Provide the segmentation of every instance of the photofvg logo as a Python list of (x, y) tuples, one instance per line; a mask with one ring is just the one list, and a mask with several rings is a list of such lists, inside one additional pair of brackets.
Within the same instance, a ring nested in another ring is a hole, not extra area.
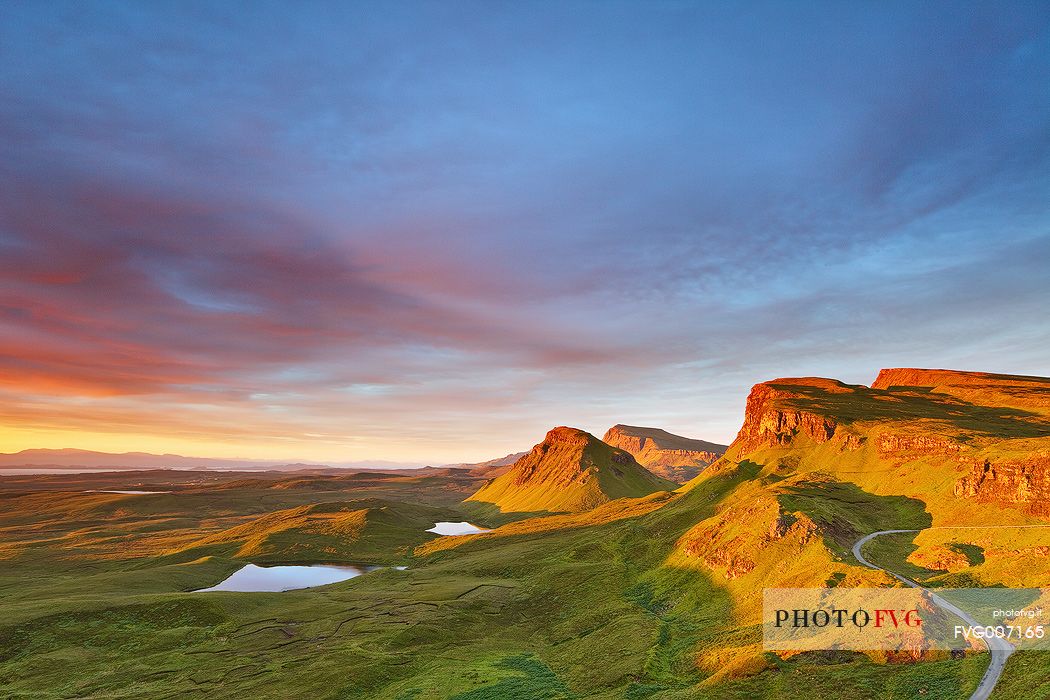
[(763, 645), (768, 651), (854, 650), (858, 651), (879, 650), (918, 652), (934, 649), (949, 650), (984, 649), (988, 638), (994, 636), (1008, 641), (1018, 648), (1050, 648), (1050, 589), (945, 589), (932, 592), (915, 588), (811, 588), (765, 589), (763, 593)]
[(879, 609), (869, 610), (863, 609), (853, 610), (837, 608), (825, 609), (796, 609), (779, 609), (775, 611), (775, 626), (779, 628), (786, 626), (808, 628), (808, 627), (823, 628), (832, 625), (840, 629), (848, 625), (861, 629), (871, 625), (878, 629), (890, 624), (894, 629), (901, 626), (912, 627), (919, 627), (923, 624), (919, 609)]

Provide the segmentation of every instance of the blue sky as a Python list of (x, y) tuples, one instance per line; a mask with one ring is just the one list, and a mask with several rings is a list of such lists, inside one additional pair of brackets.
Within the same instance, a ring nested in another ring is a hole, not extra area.
[(930, 366), (1046, 375), (1050, 355), (1050, 6), (1046, 3), (185, 3), (7, 3), (0, 8), (0, 360), (0, 447), (82, 447), (327, 460), (386, 458), (424, 462), (482, 459), (530, 446), (553, 424), (570, 424), (599, 433), (615, 422), (652, 425), (711, 440), (732, 440), (751, 384), (778, 376), (819, 375), (867, 384), (882, 366)]

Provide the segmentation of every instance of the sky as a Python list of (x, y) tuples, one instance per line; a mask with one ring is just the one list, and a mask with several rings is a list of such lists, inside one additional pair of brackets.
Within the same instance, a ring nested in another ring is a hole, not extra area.
[(528, 448), (557, 424), (601, 433), (615, 423), (656, 426), (691, 437), (729, 443), (739, 428), (749, 387), (775, 377), (816, 375), (869, 385), (880, 368), (910, 365), (1050, 376), (1050, 3), (774, 2), (31, 2), (7, 0), (0, 11), (0, 452), (45, 447), (318, 461), (382, 459), (431, 464), (488, 459)]

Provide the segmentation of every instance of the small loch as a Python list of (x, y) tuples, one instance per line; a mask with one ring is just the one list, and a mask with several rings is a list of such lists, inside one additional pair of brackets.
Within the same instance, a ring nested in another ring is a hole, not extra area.
[(445, 521), (436, 523), (436, 526), (426, 531), (431, 532), (444, 536), (455, 536), (490, 532), (493, 530), (479, 528), (471, 523), (467, 522), (454, 522)]
[(261, 566), (247, 564), (217, 585), (199, 590), (195, 592), (229, 591), (240, 592), (278, 592), (301, 589), (330, 584), (350, 579), (381, 567), (373, 566), (327, 565), (295, 565)]

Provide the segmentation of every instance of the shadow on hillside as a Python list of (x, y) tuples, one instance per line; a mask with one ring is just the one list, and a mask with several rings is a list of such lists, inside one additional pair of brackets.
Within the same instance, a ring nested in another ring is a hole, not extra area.
[[(786, 487), (778, 497), (784, 511), (804, 513), (823, 530), (826, 545), (842, 558), (852, 560), (852, 545), (864, 535), (881, 530), (922, 530), (932, 525), (932, 517), (922, 500), (901, 496), (881, 496), (869, 493), (849, 482), (806, 482)], [(922, 580), (945, 572), (914, 565), (907, 560), (918, 548), (914, 543), (917, 531), (881, 536), (865, 545), (865, 556), (872, 562), (914, 579)]]
[(513, 522), (534, 518), (556, 515), (561, 514), (550, 511), (514, 512), (504, 512), (495, 504), (477, 501), (465, 501), (455, 507), (463, 513), (473, 524), (488, 528), (495, 528)]
[(831, 540), (828, 544), (838, 553), (849, 553), (856, 540), (868, 533), (885, 529), (924, 529), (932, 525), (932, 516), (926, 509), (926, 504), (921, 500), (904, 496), (881, 496), (869, 493), (849, 482), (827, 481), (806, 481), (797, 485), (785, 486), (778, 499), (786, 512), (802, 512), (825, 531)]

